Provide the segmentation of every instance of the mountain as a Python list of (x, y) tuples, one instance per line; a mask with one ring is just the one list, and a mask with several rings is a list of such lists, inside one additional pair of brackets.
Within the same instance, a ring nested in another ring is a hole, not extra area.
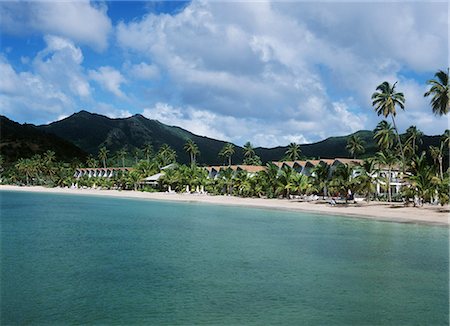
[[(375, 142), (373, 138), (374, 134), (373, 131), (366, 130), (362, 130), (346, 136), (331, 137), (315, 143), (309, 144), (303, 144), (300, 146), (302, 155), (311, 158), (334, 158), (338, 157), (343, 158), (351, 158), (351, 157), (346, 148), (348, 138), (353, 135), (359, 136), (364, 142), (365, 152), (357, 158), (363, 158), (372, 157), (378, 150)], [(278, 160), (283, 156), (287, 149), (287, 145), (286, 147), (264, 148), (258, 148), (254, 151), (265, 161), (273, 161)], [(418, 153), (424, 151), (428, 151), (429, 146), (439, 146), (441, 136), (432, 136), (422, 135), (422, 143), (418, 143)], [(405, 137), (401, 137), (403, 142)]]
[[(151, 143), (156, 152), (164, 142), (176, 150), (178, 156), (177, 160), (181, 163), (189, 163), (189, 157), (183, 147), (188, 139), (192, 139), (198, 146), (201, 153), (197, 160), (201, 164), (213, 165), (225, 163), (225, 159), (219, 158), (218, 154), (226, 142), (196, 135), (188, 131), (178, 127), (166, 125), (155, 120), (148, 119), (141, 115), (135, 115), (129, 118), (113, 119), (97, 114), (90, 113), (86, 111), (81, 111), (61, 120), (45, 125), (37, 126), (25, 125), (27, 129), (42, 131), (45, 135), (52, 134), (67, 141), (66, 146), (71, 143), (79, 147), (83, 151), (96, 156), (101, 146), (106, 146), (111, 154), (126, 146), (130, 153), (136, 147), (141, 149), (146, 142)], [(321, 158), (350, 157), (346, 148), (348, 136), (331, 137), (315, 143), (301, 145), (302, 155), (311, 158)], [(287, 147), (264, 148), (260, 147), (255, 149), (256, 154), (260, 156), (263, 163), (280, 160), (284, 157)], [(365, 141), (366, 152), (361, 157), (367, 157), (372, 156), (377, 152), (372, 131), (363, 130), (354, 133)], [(423, 144), (419, 144), (419, 152), (427, 150), (430, 145), (438, 146), (441, 136), (427, 136), (422, 136)], [(233, 163), (241, 163), (243, 159), (242, 147), (236, 146), (233, 158)]]
[(76, 159), (83, 161), (86, 159), (87, 153), (70, 142), (54, 135), (43, 131), (30, 124), (20, 124), (0, 115), (0, 152), (7, 164), (15, 161), (19, 158), (27, 158), (37, 154), (42, 154), (48, 150), (54, 151), (56, 155), (56, 159), (67, 162)]
[[(113, 119), (97, 114), (90, 113), (86, 111), (81, 111), (61, 120), (45, 125), (37, 126), (40, 130), (54, 134), (78, 146), (90, 154), (97, 155), (98, 149), (102, 146), (106, 146), (111, 154), (126, 146), (129, 152), (135, 148), (142, 148), (146, 142), (151, 143), (156, 151), (165, 143), (171, 146), (177, 153), (179, 162), (184, 163), (189, 163), (189, 155), (183, 150), (184, 145), (188, 139), (192, 139), (198, 146), (201, 153), (197, 160), (201, 164), (219, 164), (224, 161), (218, 158), (218, 154), (226, 142), (196, 135), (182, 128), (166, 125), (156, 120), (150, 120), (138, 114), (128, 118)], [(236, 154), (232, 160), (242, 161), (242, 150), (236, 147)]]

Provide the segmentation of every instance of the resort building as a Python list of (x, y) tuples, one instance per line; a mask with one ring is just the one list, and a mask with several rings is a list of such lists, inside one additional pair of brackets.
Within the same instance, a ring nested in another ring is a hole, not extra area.
[(74, 177), (78, 179), (84, 176), (86, 176), (90, 178), (93, 177), (103, 177), (110, 178), (116, 175), (120, 172), (128, 172), (132, 170), (133, 169), (128, 167), (122, 168), (115, 167), (111, 167), (109, 168), (77, 168), (74, 174)]
[[(338, 165), (345, 164), (355, 166), (359, 165), (364, 161), (359, 159), (337, 158), (332, 159), (305, 160), (287, 161), (275, 161), (271, 162), (280, 169), (286, 166), (291, 168), (300, 173), (307, 176), (313, 176), (313, 168), (320, 164), (326, 165), (330, 166), (329, 176), (330, 178)], [(378, 166), (374, 176), (377, 180), (376, 185), (376, 191), (378, 195), (388, 193), (386, 179), (390, 173), (390, 181), (391, 193), (394, 195), (400, 193), (401, 188), (404, 183), (401, 178), (401, 170), (399, 165), (391, 167), (391, 172), (386, 166)], [(266, 166), (240, 165), (234, 165), (230, 166), (209, 166), (204, 168), (208, 171), (208, 178), (216, 179), (221, 171), (229, 169), (235, 172), (242, 171), (240, 170), (247, 171), (250, 175), (254, 175), (258, 172), (266, 170)], [(359, 172), (355, 169), (353, 173), (354, 178), (358, 176)]]
[(280, 168), (280, 169), (286, 166), (293, 168), (296, 171), (304, 175), (311, 176), (312, 174), (312, 170), (316, 165), (320, 164), (329, 165), (330, 167), (330, 176), (337, 166), (341, 164), (357, 165), (361, 163), (363, 160), (340, 158), (333, 159), (328, 159), (308, 160), (304, 161), (300, 160), (292, 161), (273, 161), (272, 163)]
[(208, 172), (208, 178), (215, 179), (219, 173), (221, 171), (230, 169), (235, 172), (241, 171), (245, 171), (250, 174), (250, 176), (254, 175), (258, 172), (263, 171), (267, 168), (265, 166), (245, 165), (232, 165), (230, 166), (213, 166), (205, 167), (205, 168)]

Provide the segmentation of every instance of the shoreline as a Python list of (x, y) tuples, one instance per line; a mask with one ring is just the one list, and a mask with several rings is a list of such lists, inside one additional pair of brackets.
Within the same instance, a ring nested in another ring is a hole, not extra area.
[(309, 202), (301, 202), (297, 200), (252, 198), (245, 198), (230, 196), (216, 196), (196, 194), (178, 194), (158, 192), (151, 193), (147, 192), (110, 190), (58, 188), (48, 188), (40, 186), (22, 186), (0, 185), (0, 191), (14, 191), (44, 193), (69, 194), (91, 196), (101, 196), (127, 198), (141, 199), (161, 201), (192, 202), (220, 205), (244, 207), (268, 209), (276, 209), (288, 211), (314, 213), (318, 214), (340, 216), (389, 222), (419, 224), (450, 227), (450, 209), (448, 205), (443, 207), (439, 206), (426, 205), (422, 207), (406, 207), (401, 203), (372, 202), (368, 203), (364, 202), (347, 206), (340, 205), (332, 206), (323, 201)]

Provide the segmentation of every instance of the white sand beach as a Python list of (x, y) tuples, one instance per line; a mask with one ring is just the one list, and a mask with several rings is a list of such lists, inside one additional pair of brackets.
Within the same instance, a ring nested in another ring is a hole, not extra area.
[(0, 185), (0, 191), (14, 191), (37, 192), (84, 195), (89, 195), (157, 200), (185, 202), (196, 202), (212, 204), (250, 207), (254, 207), (295, 211), (312, 212), (329, 215), (335, 215), (395, 222), (450, 226), (450, 209), (448, 205), (443, 207), (439, 206), (425, 205), (421, 207), (405, 207), (402, 203), (364, 202), (360, 202), (356, 204), (332, 206), (323, 201), (319, 201), (303, 202), (298, 200), (276, 199), (248, 198), (242, 198), (231, 196), (217, 196), (194, 194), (154, 193), (130, 191), (83, 189), (55, 188), (47, 188), (38, 186), (28, 187), (24, 187), (5, 185)]

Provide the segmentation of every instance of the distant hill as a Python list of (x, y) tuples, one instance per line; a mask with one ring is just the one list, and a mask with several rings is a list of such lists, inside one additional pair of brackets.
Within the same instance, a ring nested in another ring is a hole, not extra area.
[[(96, 156), (101, 146), (106, 146), (112, 154), (126, 145), (130, 153), (134, 148), (142, 148), (145, 143), (151, 143), (156, 152), (164, 142), (176, 150), (178, 156), (177, 160), (181, 163), (189, 163), (189, 157), (183, 148), (188, 139), (192, 139), (199, 147), (201, 154), (198, 158), (199, 164), (215, 165), (224, 163), (225, 159), (219, 158), (218, 154), (226, 142), (196, 135), (188, 131), (178, 127), (166, 125), (155, 120), (148, 119), (141, 115), (135, 115), (128, 118), (112, 119), (102, 115), (90, 113), (86, 111), (81, 111), (61, 120), (42, 126), (20, 125), (4, 117), (2, 118), (9, 123), (2, 122), (2, 129), (4, 124), (13, 127), (8, 127), (6, 134), (13, 133), (8, 129), (23, 128), (15, 133), (21, 135), (21, 145), (16, 144), (14, 148), (18, 149), (18, 153), (9, 157), (15, 157), (48, 149), (58, 150), (65, 158), (76, 157), (82, 157), (85, 152), (92, 154)], [(321, 158), (350, 157), (346, 148), (348, 136), (331, 137), (316, 143), (301, 145), (302, 156), (310, 158)], [(280, 160), (284, 157), (287, 147), (264, 148), (259, 147), (255, 149), (256, 154), (260, 156), (263, 163)], [(364, 130), (354, 133), (365, 141), (366, 152), (361, 157), (369, 157), (375, 155), (376, 149), (372, 131)], [(422, 136), (423, 144), (419, 145), (419, 152), (426, 149), (431, 145), (438, 146), (441, 136)], [(236, 146), (233, 158), (233, 163), (241, 163), (243, 159), (242, 147)], [(54, 134), (53, 139), (46, 141), (40, 141), (40, 147), (35, 144), (37, 139), (52, 136), (48, 134)], [(9, 153), (13, 153), (11, 144), (8, 144)], [(2, 143), (8, 143), (4, 139), (2, 130)], [(35, 136), (37, 132), (40, 136)]]
[[(359, 136), (364, 142), (365, 152), (357, 158), (373, 157), (378, 150), (375, 142), (373, 138), (374, 134), (373, 131), (362, 130), (346, 136), (330, 137), (317, 143), (307, 144), (303, 144), (300, 146), (302, 155), (311, 158), (337, 158), (335, 157), (347, 158), (351, 157), (346, 148), (348, 138), (353, 135)], [(278, 160), (283, 157), (288, 147), (276, 147), (274, 148), (258, 148), (254, 151), (265, 161), (273, 161)], [(429, 146), (439, 146), (441, 136), (430, 136), (424, 135), (422, 138), (422, 143), (418, 143), (418, 153), (428, 150)]]
[(19, 158), (28, 158), (36, 154), (41, 154), (48, 150), (53, 150), (56, 155), (56, 159), (67, 162), (76, 159), (83, 161), (86, 159), (87, 153), (70, 142), (54, 135), (45, 132), (37, 128), (33, 125), (27, 124), (20, 124), (11, 120), (4, 116), (0, 116), (0, 152), (4, 159), (6, 164), (16, 161)]
[[(196, 135), (179, 127), (169, 126), (154, 120), (148, 119), (141, 115), (135, 115), (129, 118), (113, 119), (101, 115), (90, 113), (86, 111), (81, 111), (62, 120), (54, 122), (50, 124), (38, 126), (40, 130), (52, 133), (71, 142), (91, 154), (96, 155), (100, 146), (106, 146), (111, 153), (113, 153), (127, 145), (128, 152), (135, 148), (142, 148), (146, 142), (151, 143), (156, 151), (165, 143), (171, 146), (177, 153), (179, 162), (184, 163), (188, 163), (189, 157), (183, 148), (188, 139), (192, 139), (198, 146), (201, 154), (198, 158), (199, 164), (221, 164), (224, 160), (218, 158), (218, 154), (226, 142)], [(238, 161), (242, 161), (242, 150), (236, 149), (236, 154), (233, 159)]]

